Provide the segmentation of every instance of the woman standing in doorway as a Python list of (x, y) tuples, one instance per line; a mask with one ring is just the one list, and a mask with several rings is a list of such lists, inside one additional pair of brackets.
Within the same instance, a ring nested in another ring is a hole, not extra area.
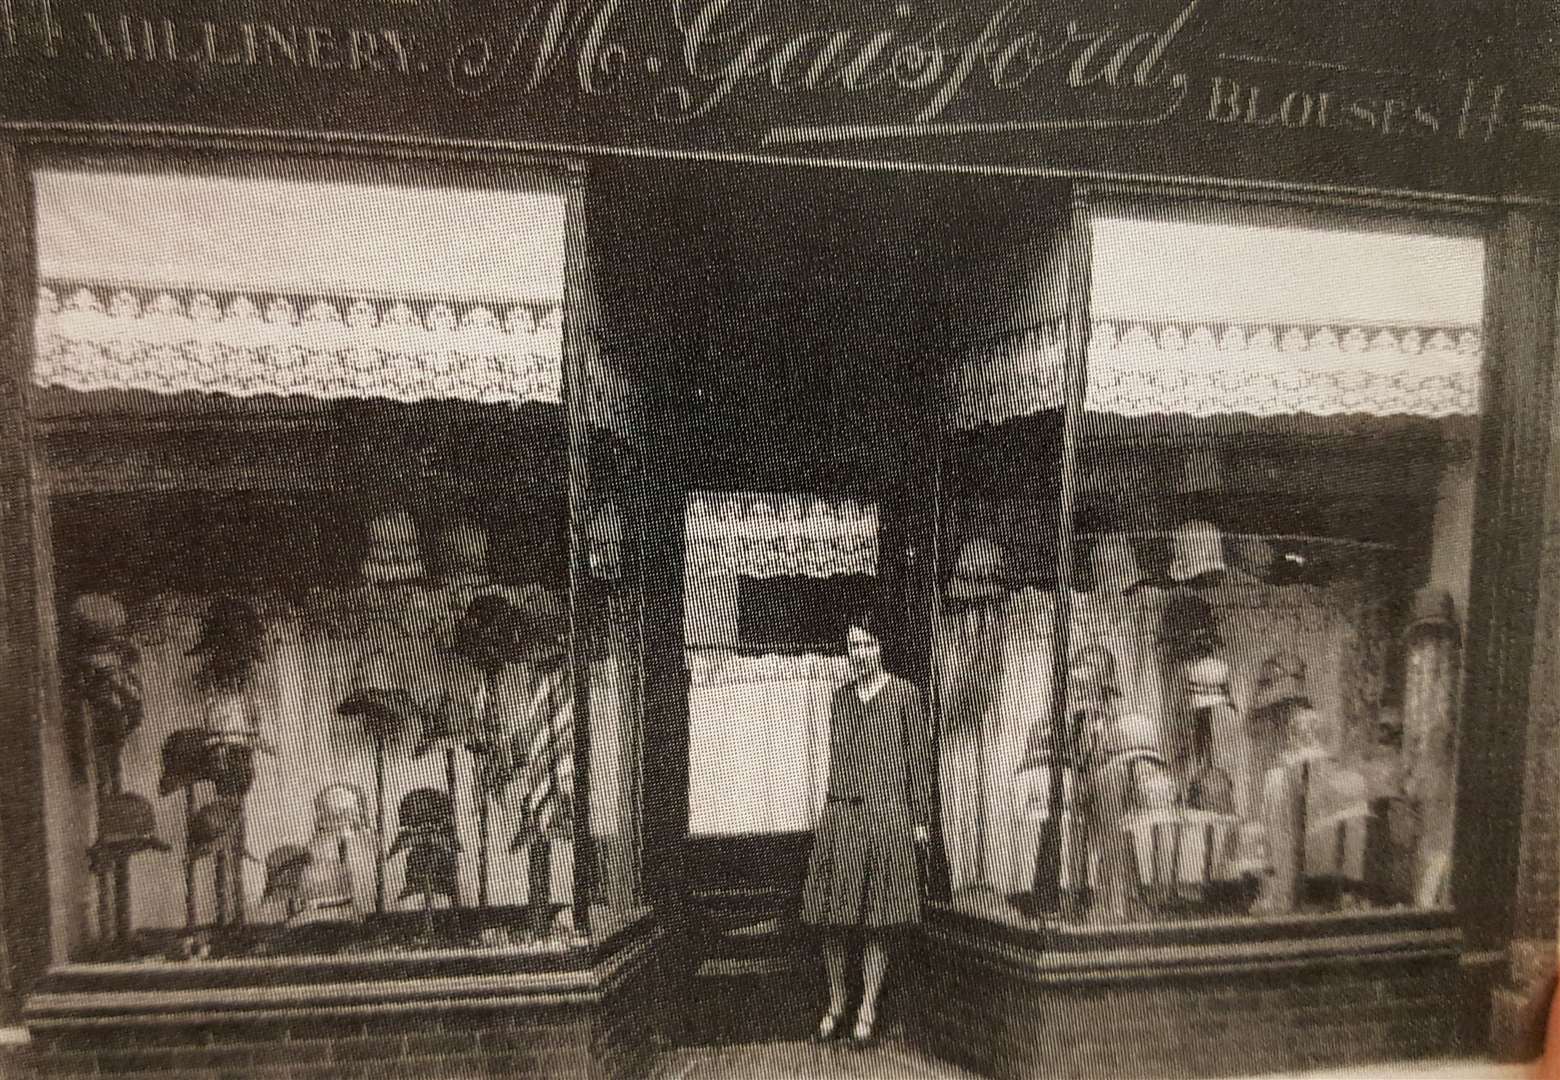
[(803, 898), (803, 920), (822, 928), (831, 1002), (814, 1036), (817, 1042), (831, 1041), (843, 1036), (851, 930), (863, 932), (862, 1001), (848, 1042), (857, 1049), (876, 1042), (878, 1001), (889, 958), (889, 937), (893, 930), (919, 923), (922, 914), (917, 849), (928, 842), (931, 795), (931, 748), (925, 713), (918, 688), (883, 669), (881, 621), (868, 611), (850, 618), (845, 642), (854, 679), (835, 693), (832, 703), (829, 779), (826, 804), (817, 827)]

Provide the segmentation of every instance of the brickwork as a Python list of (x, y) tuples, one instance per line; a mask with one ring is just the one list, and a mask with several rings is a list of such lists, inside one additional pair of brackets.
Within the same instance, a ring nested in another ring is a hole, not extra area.
[(318, 1010), (257, 1018), (235, 1017), (166, 1024), (149, 1015), (107, 1025), (85, 1021), (34, 1027), (32, 1045), (17, 1057), (26, 1078), (102, 1076), (164, 1080), (348, 1080), (551, 1078), (562, 1080), (637, 1080), (650, 1074), (658, 1047), (651, 1023), (654, 990), (653, 965), (643, 964), (599, 1002), (499, 1009), (456, 1009), (433, 1001), (412, 1011)]
[(1244, 974), (1165, 974), (1119, 982), (1040, 982), (1013, 969), (1003, 974), (946, 948), (928, 947), (914, 981), (918, 991), (907, 1026), (925, 1051), (997, 1080), (1214, 1077), (1435, 1057), (1457, 1051), (1461, 978), (1455, 957), (1305, 966), (1255, 965)]

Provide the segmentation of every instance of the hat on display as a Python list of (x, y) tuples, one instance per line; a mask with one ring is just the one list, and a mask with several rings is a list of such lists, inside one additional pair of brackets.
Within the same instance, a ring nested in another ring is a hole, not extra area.
[(408, 792), (402, 799), (398, 808), (398, 833), (388, 853), (392, 856), (412, 847), (430, 844), (448, 847), (451, 851), (460, 849), (456, 837), (452, 801), (448, 793), (430, 788), (419, 788)]
[(312, 856), (305, 848), (294, 844), (284, 844), (270, 851), (265, 860), (266, 877), (261, 902), (279, 898), (293, 898), (297, 896), (304, 872), (312, 862)]
[(1136, 551), (1128, 537), (1118, 534), (1108, 534), (1096, 540), (1090, 552), (1090, 562), (1095, 590), (1111, 595), (1125, 595), (1144, 583), (1146, 579), (1141, 569)]
[(463, 518), (455, 521), (439, 532), (435, 544), (435, 554), (442, 580), (449, 584), (484, 583), (490, 580), (489, 557), (489, 537), (487, 531), (473, 521)]
[(1322, 715), (1312, 707), (1307, 706), (1297, 710), (1289, 716), (1287, 735), (1288, 748), (1284, 756), (1291, 761), (1311, 760), (1328, 755), (1324, 747), (1323, 731), (1324, 723)]
[(209, 742), (213, 744), (227, 744), (258, 748), (274, 756), (276, 750), (264, 736), (260, 727), (259, 718), (252, 701), (243, 692), (220, 692), (211, 695), (207, 700), (203, 721)]
[(1413, 635), (1437, 633), (1455, 637), (1460, 633), (1455, 600), (1447, 590), (1431, 586), (1425, 586), (1415, 591), (1410, 611), (1410, 618), (1404, 635)]
[(424, 757), (435, 750), (466, 749), (479, 753), (486, 749), (482, 742), (482, 732), (474, 709), (457, 702), (454, 696), (445, 692), (430, 707), (422, 712), (422, 721), (418, 745), (413, 755), (414, 759)]
[(966, 542), (955, 560), (953, 572), (946, 591), (948, 600), (967, 602), (1000, 599), (1004, 594), (1009, 569), (1005, 553), (997, 542), (987, 537), (976, 537)]
[(403, 887), (398, 899), (427, 895), (440, 895), (450, 898), (455, 896), (457, 884), (455, 851), (451, 848), (437, 843), (418, 843), (408, 851)]
[(208, 732), (203, 729), (183, 729), (172, 732), (164, 741), (162, 749), (162, 770), (158, 786), (160, 795), (166, 796), (182, 788), (192, 787), (197, 783), (214, 779), (214, 757)]
[(138, 853), (151, 850), (167, 852), (171, 847), (156, 837), (155, 814), (149, 803), (140, 794), (122, 793), (108, 796), (99, 808), (97, 840), (87, 851), (95, 872), (103, 872), (117, 862)]
[(362, 566), (362, 577), (375, 584), (391, 584), (418, 580), (425, 577), (425, 570), (418, 546), (416, 522), (411, 513), (404, 509), (384, 513), (371, 520), (368, 526), (368, 551)]
[(1233, 704), (1230, 692), (1230, 669), (1228, 664), (1220, 658), (1208, 656), (1190, 662), (1185, 669), (1186, 686), (1192, 708), (1205, 708)]
[(364, 831), (370, 828), (369, 800), (365, 792), (355, 785), (341, 782), (335, 782), (323, 787), (314, 800), (315, 828), (318, 832)]
[(352, 690), (335, 709), (338, 715), (359, 719), (370, 738), (390, 740), (400, 731), (410, 727), (421, 713), (420, 705), (409, 692), (400, 688), (359, 687)]
[(1209, 655), (1224, 644), (1212, 606), (1202, 597), (1191, 591), (1179, 590), (1169, 596), (1162, 618), (1160, 641), (1173, 658), (1188, 659)]
[(1254, 700), (1252, 705), (1253, 711), (1261, 711), (1275, 708), (1292, 701), (1310, 703), (1305, 684), (1307, 669), (1306, 661), (1292, 653), (1281, 652), (1264, 661), (1259, 670)]
[(1211, 574), (1221, 574), (1227, 569), (1223, 554), (1222, 534), (1216, 526), (1206, 521), (1194, 520), (1185, 523), (1175, 529), (1172, 535), (1173, 556), (1168, 571), (1170, 578), (1179, 583), (1191, 582)]
[(1116, 683), (1116, 659), (1107, 647), (1092, 643), (1075, 653), (1068, 672), (1068, 694), (1088, 698), (1120, 697), (1120, 691)]

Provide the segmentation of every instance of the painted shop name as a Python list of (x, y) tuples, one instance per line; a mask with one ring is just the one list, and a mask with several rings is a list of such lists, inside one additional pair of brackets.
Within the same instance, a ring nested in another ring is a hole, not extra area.
[(419, 51), (421, 43), (414, 31), (401, 27), (286, 22), (260, 19), (230, 20), (176, 18), (96, 9), (62, 12), (46, 0), (37, 8), (39, 24), (30, 36), (19, 28), (7, 0), (0, 0), (0, 41), (14, 57), (23, 44), (35, 55), (62, 61), (296, 69), (408, 75), (431, 68)]

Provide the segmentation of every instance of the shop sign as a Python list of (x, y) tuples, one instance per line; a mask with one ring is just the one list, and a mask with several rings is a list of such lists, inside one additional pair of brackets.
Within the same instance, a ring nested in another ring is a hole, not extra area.
[(850, 4), (818, 0), (302, 0), (0, 0), (0, 117), (11, 122), (322, 132), (480, 140), (591, 150), (642, 150), (791, 159), (974, 165), (1145, 176), (1197, 176), (1338, 186), (1485, 194), (1554, 191), (1560, 171), (1560, 62), (1542, 12), (1513, 16), (1510, 4), (1383, 0), (1131, 0), (1113, 5), (1074, 0), (894, 0)]

